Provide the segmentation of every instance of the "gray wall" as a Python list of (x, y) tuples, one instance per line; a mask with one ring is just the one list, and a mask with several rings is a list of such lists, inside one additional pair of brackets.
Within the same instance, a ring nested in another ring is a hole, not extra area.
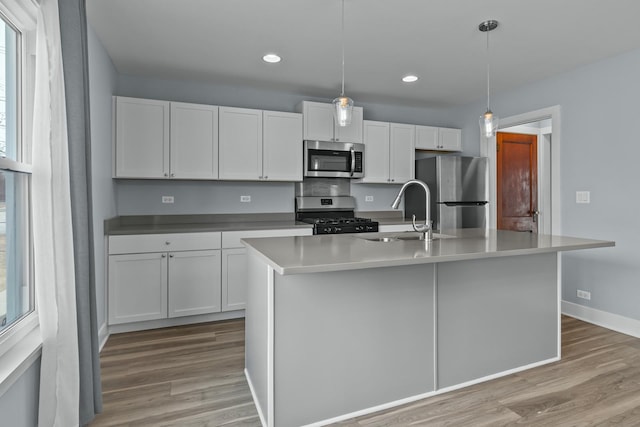
[[(635, 133), (640, 95), (640, 49), (596, 63), (541, 81), (526, 85), (511, 91), (492, 95), (492, 110), (503, 118), (555, 105), (561, 106), (561, 182), (562, 234), (567, 235), (616, 241), (616, 247), (565, 253), (563, 257), (563, 299), (575, 303), (640, 320), (640, 288), (637, 283), (640, 272), (640, 253), (637, 248), (640, 237), (638, 222), (640, 203), (638, 188), (638, 162), (640, 158), (640, 143)], [(468, 154), (480, 153), (477, 119), (484, 110), (482, 102), (455, 110), (453, 114), (467, 121), (463, 126), (464, 148)], [(586, 190), (591, 192), (591, 204), (575, 204), (575, 191)], [(576, 289), (591, 291), (591, 301), (576, 298)]]
[(92, 199), (94, 240), (95, 270), (98, 327), (102, 328), (106, 323), (106, 266), (104, 246), (104, 232), (103, 225), (104, 219), (110, 218), (116, 215), (115, 186), (111, 177), (112, 129), (112, 95), (115, 91), (117, 80), (117, 73), (111, 60), (92, 28), (88, 24), (88, 39), (90, 83), (91, 157), (92, 181)]
[(33, 427), (37, 425), (38, 416), (40, 365), (40, 358), (38, 358), (16, 381), (0, 398), (0, 425), (4, 426), (19, 427)]

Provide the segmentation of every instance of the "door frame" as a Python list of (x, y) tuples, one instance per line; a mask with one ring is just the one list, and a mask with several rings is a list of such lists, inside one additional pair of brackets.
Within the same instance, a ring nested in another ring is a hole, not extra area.
[[(560, 172), (561, 122), (561, 109), (559, 105), (553, 106), (501, 119), (498, 130), (515, 126), (548, 119), (552, 120), (551, 165), (546, 164), (546, 162), (538, 163), (538, 172), (539, 180), (550, 168), (551, 184), (551, 226), (551, 233), (555, 235), (561, 235), (561, 217)], [(496, 136), (488, 138), (481, 134), (481, 141), (480, 154), (489, 158), (489, 187), (490, 191), (489, 222), (489, 228), (497, 229), (497, 173)]]

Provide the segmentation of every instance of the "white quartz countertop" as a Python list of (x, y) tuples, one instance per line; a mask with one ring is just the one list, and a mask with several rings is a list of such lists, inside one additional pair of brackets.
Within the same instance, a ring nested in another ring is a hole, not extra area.
[(434, 263), (553, 252), (616, 246), (615, 242), (579, 238), (497, 230), (470, 229), (446, 231), (443, 237), (428, 243), (420, 240), (395, 240), (384, 242), (367, 240), (382, 237), (409, 236), (416, 233), (401, 232), (397, 233), (371, 233), (242, 239), (243, 243), (254, 253), (266, 260), (280, 275), (348, 270), (428, 263)]

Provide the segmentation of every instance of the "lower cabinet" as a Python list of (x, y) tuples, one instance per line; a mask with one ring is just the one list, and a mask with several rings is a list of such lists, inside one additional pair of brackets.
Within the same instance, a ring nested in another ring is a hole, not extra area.
[(108, 262), (108, 324), (113, 325), (240, 310), (246, 309), (247, 269), (247, 252), (240, 239), (253, 237), (270, 237), (313, 234), (311, 228), (256, 230), (224, 232), (183, 233), (110, 236)]
[(114, 255), (109, 256), (109, 324), (116, 324), (220, 312), (221, 304), (220, 250), (169, 252)]
[(176, 317), (221, 312), (221, 250), (208, 250), (206, 251), (194, 251), (169, 253), (168, 272), (168, 317)]
[(222, 249), (222, 311), (228, 311), (246, 308), (247, 258), (247, 250), (243, 248)]

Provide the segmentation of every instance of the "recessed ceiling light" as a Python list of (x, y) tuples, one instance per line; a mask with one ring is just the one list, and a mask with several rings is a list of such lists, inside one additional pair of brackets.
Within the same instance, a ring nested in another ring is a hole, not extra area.
[(414, 75), (407, 75), (402, 78), (402, 81), (405, 82), (409, 83), (414, 82), (418, 80), (418, 77)]
[(268, 63), (277, 63), (281, 61), (281, 57), (276, 54), (267, 54), (263, 56), (263, 60)]

